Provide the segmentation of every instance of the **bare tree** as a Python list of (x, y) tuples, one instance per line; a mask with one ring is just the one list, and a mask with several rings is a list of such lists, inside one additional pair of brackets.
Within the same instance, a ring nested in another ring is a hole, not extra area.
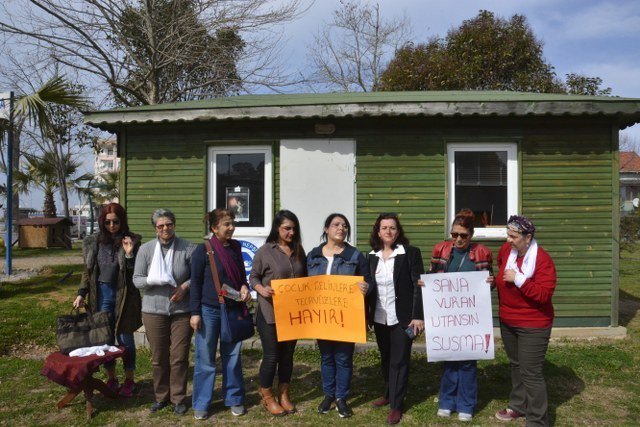
[(282, 33), (277, 27), (298, 17), (305, 9), (302, 4), (308, 0), (90, 0), (16, 0), (6, 2), (0, 11), (0, 32), (5, 36), (0, 45), (8, 40), (24, 49), (46, 49), (51, 60), (98, 79), (109, 88), (112, 98), (117, 104), (126, 106), (170, 102), (216, 96), (258, 85), (277, 87), (288, 83), (287, 75), (278, 66), (277, 55)]
[(410, 23), (406, 16), (392, 19), (382, 19), (379, 3), (372, 4), (364, 3), (358, 0), (341, 0), (339, 8), (334, 11), (331, 22), (325, 23), (315, 36), (313, 44), (309, 48), (308, 56), (314, 70), (310, 80), (313, 82), (326, 85), (329, 89), (335, 89), (346, 92), (355, 91), (374, 91), (379, 88), (380, 74), (393, 53), (410, 39)]
[(623, 152), (624, 151), (633, 151), (638, 152), (640, 145), (640, 140), (636, 137), (635, 137), (630, 133), (626, 130), (624, 130), (619, 133), (619, 151)]

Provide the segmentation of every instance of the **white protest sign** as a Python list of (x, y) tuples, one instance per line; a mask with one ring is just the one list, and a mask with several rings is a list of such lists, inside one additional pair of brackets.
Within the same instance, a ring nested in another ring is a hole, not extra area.
[(427, 354), (429, 362), (494, 359), (494, 344), (490, 286), (486, 281), (488, 271), (466, 272), (428, 274), (420, 276), (426, 285), (422, 288)]

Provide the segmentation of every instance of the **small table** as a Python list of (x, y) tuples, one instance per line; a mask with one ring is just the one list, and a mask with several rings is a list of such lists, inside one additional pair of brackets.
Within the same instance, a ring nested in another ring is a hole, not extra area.
[(89, 420), (92, 415), (92, 401), (94, 390), (97, 390), (105, 396), (111, 398), (116, 398), (117, 394), (107, 387), (105, 383), (99, 379), (93, 378), (93, 374), (99, 370), (100, 366), (123, 356), (125, 351), (123, 347), (119, 347), (117, 352), (111, 352), (107, 353), (103, 356), (93, 355), (82, 357), (70, 357), (59, 352), (55, 352), (49, 355), (45, 360), (41, 373), (49, 379), (67, 388), (68, 392), (61, 399), (57, 404), (58, 410), (68, 405), (82, 390), (86, 399), (86, 416)]

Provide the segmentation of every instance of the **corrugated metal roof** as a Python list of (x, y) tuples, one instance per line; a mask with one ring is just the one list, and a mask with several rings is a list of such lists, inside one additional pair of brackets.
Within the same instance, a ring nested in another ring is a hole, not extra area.
[(237, 120), (315, 118), (419, 116), (478, 116), (599, 115), (620, 117), (624, 126), (640, 121), (640, 99), (630, 98), (490, 91), (425, 91), (419, 92), (326, 93), (319, 94), (246, 95), (169, 104), (151, 105), (86, 113), (85, 121), (92, 125), (104, 128), (137, 123), (163, 123), (223, 120)]

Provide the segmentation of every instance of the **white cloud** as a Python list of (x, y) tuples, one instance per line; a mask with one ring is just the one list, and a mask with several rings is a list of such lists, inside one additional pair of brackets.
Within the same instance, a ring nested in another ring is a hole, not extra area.
[(570, 40), (590, 40), (599, 38), (626, 37), (640, 35), (640, 3), (636, 0), (627, 0), (615, 2), (599, 2), (583, 9), (579, 10), (573, 15), (568, 9), (562, 14), (554, 13), (554, 20), (559, 26), (561, 31), (560, 36)]

